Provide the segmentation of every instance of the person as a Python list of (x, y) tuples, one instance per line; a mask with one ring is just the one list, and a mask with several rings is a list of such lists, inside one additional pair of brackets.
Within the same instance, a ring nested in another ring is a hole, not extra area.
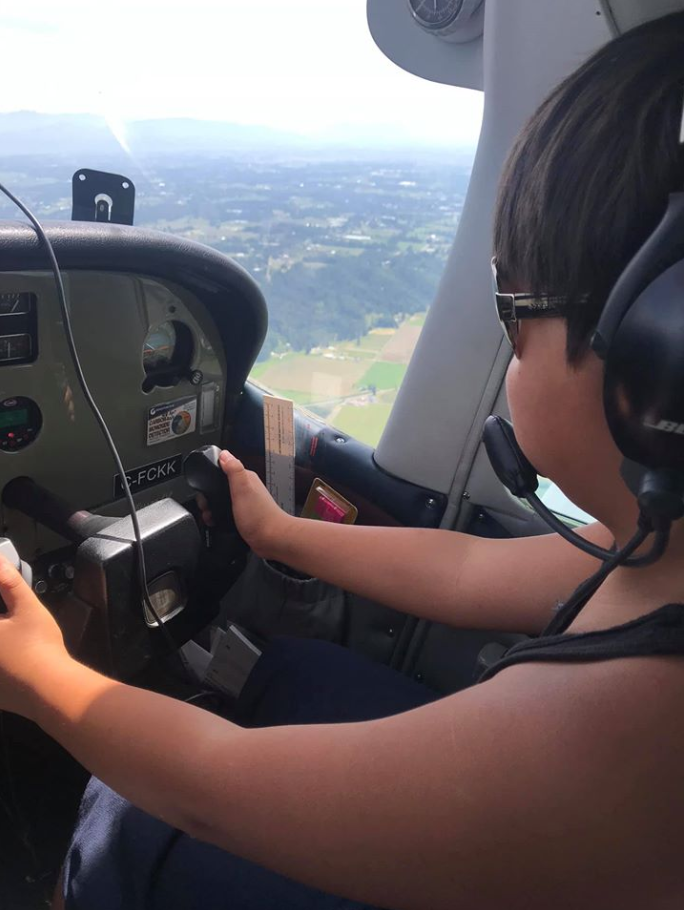
[[(684, 901), (684, 783), (682, 778), (684, 670), (684, 529), (678, 521), (664, 556), (651, 567), (615, 569), (543, 662), (520, 662), (451, 697), (408, 691), (397, 700), (411, 709), (365, 719), (291, 723), (282, 714), (269, 726), (241, 727), (201, 709), (110, 680), (67, 655), (58, 626), (10, 565), (0, 563), (0, 592), (9, 610), (0, 620), (0, 707), (35, 720), (96, 776), (87, 791), (65, 870), (66, 910), (165, 908), (393, 908), (397, 910), (603, 908), (670, 910)], [(493, 242), (503, 289), (565, 298), (563, 310), (553, 318), (521, 320), (507, 380), (508, 400), (520, 445), (533, 464), (598, 521), (581, 532), (600, 546), (624, 545), (637, 526), (638, 506), (620, 476), (621, 456), (611, 436), (602, 409), (602, 364), (589, 348), (589, 340), (611, 287), (664, 212), (669, 193), (684, 186), (684, 154), (679, 142), (684, 76), (684, 13), (636, 28), (599, 51), (551, 93), (521, 133), (503, 171)], [(461, 626), (541, 633), (555, 609), (599, 563), (555, 535), (523, 540), (482, 540), (448, 531), (323, 525), (281, 514), (255, 476), (224, 452), (237, 526), (254, 551), (421, 617)], [(612, 646), (637, 630), (651, 643), (636, 657)], [(576, 658), (588, 641), (594, 657)]]

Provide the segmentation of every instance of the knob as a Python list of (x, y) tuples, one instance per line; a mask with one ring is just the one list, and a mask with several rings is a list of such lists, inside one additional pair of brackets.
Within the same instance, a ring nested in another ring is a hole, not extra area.
[(185, 478), (190, 487), (205, 496), (215, 524), (219, 526), (235, 528), (232, 515), (229, 483), (219, 464), (220, 449), (215, 444), (195, 450), (189, 454), (184, 463), (184, 472)]
[(69, 581), (74, 578), (75, 572), (73, 565), (63, 562), (56, 562), (49, 565), (47, 572), (49, 578), (54, 581)]
[[(27, 584), (32, 588), (33, 582), (32, 569), (28, 564), (21, 560), (15, 547), (9, 539), (0, 537), (0, 552), (4, 557), (10, 561), (21, 574)], [(0, 615), (7, 612), (5, 604), (0, 597)]]

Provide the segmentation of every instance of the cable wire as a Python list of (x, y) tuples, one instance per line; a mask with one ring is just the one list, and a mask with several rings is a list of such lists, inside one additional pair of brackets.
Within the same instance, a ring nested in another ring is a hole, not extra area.
[[(546, 506), (536, 494), (525, 495), (526, 500), (543, 521), (549, 525), (551, 529), (582, 551), (604, 562), (612, 560), (617, 550), (616, 544), (609, 550), (592, 543), (568, 528), (566, 524)], [(664, 553), (669, 541), (669, 531), (669, 527), (656, 530), (653, 548), (644, 556), (626, 558), (621, 564), (626, 567), (635, 568), (649, 565), (658, 560)]]
[[(568, 600), (559, 610), (541, 634), (542, 638), (551, 635), (561, 634), (566, 631), (611, 572), (621, 565), (626, 565), (628, 557), (635, 552), (653, 530), (652, 526), (648, 522), (640, 520), (638, 530), (623, 548), (615, 552), (610, 559), (606, 560), (596, 572), (578, 586)], [(655, 544), (648, 557), (661, 547), (661, 542), (657, 536)]]

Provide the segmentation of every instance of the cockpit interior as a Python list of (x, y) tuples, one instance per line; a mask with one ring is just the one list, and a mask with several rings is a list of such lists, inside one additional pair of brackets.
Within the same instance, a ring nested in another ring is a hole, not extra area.
[[(287, 592), (310, 581), (282, 566), (281, 603), (259, 595), (254, 557), (230, 517), (230, 505), (204, 476), (194, 477), (191, 453), (228, 449), (266, 482), (274, 457), (264, 410), (269, 397), (287, 398), (253, 375), (269, 326), (269, 282), (209, 244), (130, 223), (116, 223), (117, 198), (98, 209), (105, 172), (82, 169), (79, 190), (95, 202), (88, 217), (41, 221), (61, 274), (71, 327), (66, 326), (55, 274), (44, 240), (21, 214), (0, 223), (0, 511), (3, 537), (12, 543), (25, 578), (58, 621), (71, 655), (112, 678), (186, 700), (206, 690), (201, 677), (186, 675), (198, 653), (210, 654), (212, 636), (231, 625), (256, 650), (282, 634), (334, 642), (446, 695), (467, 688), (511, 646), (528, 638), (523, 628), (459, 629), (415, 616), (331, 585), (314, 605)], [(491, 303), (491, 228), (499, 174), (515, 135), (544, 96), (591, 53), (644, 21), (684, 8), (678, 0), (366, 0), (366, 20), (377, 51), (412, 78), (484, 94), (483, 120), (463, 208), (434, 298), (424, 301), (425, 321), (377, 443), (371, 445), (295, 401), (291, 458), (293, 511), (300, 514), (313, 487), (320, 481), (355, 509), (357, 525), (444, 529), (492, 539), (533, 536), (549, 531), (539, 515), (505, 489), (489, 463), (481, 433), (489, 415), (509, 416), (503, 380), (511, 356)], [(85, 769), (30, 722), (6, 712), (0, 716), (0, 907), (33, 910), (50, 903), (87, 776)], [(80, 368), (125, 469), (125, 484), (78, 374)], [(580, 530), (590, 516), (547, 500), (564, 525)], [(201, 519), (206, 503), (220, 517), (212, 528)], [(3, 166), (0, 149), (0, 182), (21, 195)], [(127, 487), (136, 506), (139, 535), (132, 521)], [(140, 545), (144, 553), (146, 594), (141, 590)], [(98, 167), (84, 155), (78, 167)], [(76, 366), (67, 328), (80, 359)], [(125, 173), (116, 193), (128, 190)]]

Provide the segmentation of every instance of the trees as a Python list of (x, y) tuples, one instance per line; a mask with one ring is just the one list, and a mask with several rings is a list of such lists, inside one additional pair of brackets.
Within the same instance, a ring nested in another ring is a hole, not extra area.
[(396, 252), (387, 260), (388, 249), (384, 246), (367, 250), (356, 256), (326, 257), (322, 268), (310, 269), (301, 261), (286, 271), (275, 272), (264, 289), (269, 309), (270, 327), (263, 353), (277, 350), (286, 343), (296, 350), (310, 351), (312, 347), (327, 345), (335, 341), (358, 339), (373, 328), (395, 326), (399, 314), (408, 315), (426, 310), (434, 295), (443, 266), (443, 256), (434, 253)]

